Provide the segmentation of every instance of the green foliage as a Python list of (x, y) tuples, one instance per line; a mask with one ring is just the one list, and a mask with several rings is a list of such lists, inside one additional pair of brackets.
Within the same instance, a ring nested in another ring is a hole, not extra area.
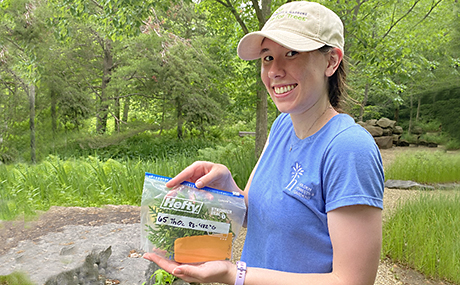
[(460, 202), (460, 194), (457, 190), (452, 192), (424, 194), (415, 199), (401, 205), (384, 224), (382, 254), (396, 261), (414, 268), (427, 276), (441, 279), (460, 284), (460, 275), (458, 274), (460, 266), (460, 243), (458, 238), (460, 234), (460, 210), (458, 206)]
[[(165, 256), (168, 258), (174, 257), (175, 240), (179, 238), (204, 235), (208, 233), (200, 230), (172, 226), (168, 224), (155, 224), (154, 227), (146, 224), (147, 238), (158, 250), (165, 251)], [(192, 213), (181, 211), (164, 209), (160, 209), (160, 206), (163, 200), (164, 196), (162, 196), (154, 200), (154, 205), (149, 205), (149, 216), (152, 221), (158, 221), (158, 213), (166, 214), (170, 214), (182, 216), (191, 217), (208, 221), (215, 221), (224, 223), (228, 223), (227, 218), (219, 215), (212, 215), (205, 203), (204, 202), (199, 214)], [(178, 192), (176, 197), (184, 199), (191, 199), (182, 193)], [(231, 229), (231, 222), (229, 232), (234, 234)], [(212, 197), (211, 193), (208, 194)]]
[(205, 160), (226, 165), (232, 173), (234, 180), (241, 189), (244, 189), (251, 173), (257, 161), (255, 156), (253, 138), (245, 137), (244, 139), (237, 141), (228, 143), (227, 145), (218, 145), (214, 148), (207, 148), (199, 150), (198, 160)]
[(212, 147), (218, 142), (211, 138), (197, 137), (180, 140), (175, 139), (175, 134), (173, 131), (160, 136), (157, 131), (148, 130), (152, 126), (143, 126), (145, 127), (136, 128), (124, 133), (107, 136), (98, 136), (82, 138), (76, 138), (67, 141), (67, 145), (55, 149), (55, 152), (59, 153), (64, 157), (76, 157), (94, 155), (104, 160), (111, 159), (127, 160), (131, 159), (138, 160), (159, 160), (171, 158), (176, 156), (187, 157), (192, 157), (197, 155), (199, 149), (207, 147)]
[(460, 121), (457, 119), (460, 112), (460, 87), (456, 87), (427, 93), (423, 98), (423, 103), (421, 107), (421, 112), (424, 117), (428, 117), (435, 118), (441, 123), (442, 130), (448, 132), (450, 135), (460, 141)]
[(76, 1), (72, 0), (58, 1), (49, 1), (50, 8), (55, 10), (55, 16), (49, 20), (58, 29), (60, 37), (68, 36), (67, 26), (68, 22), (67, 19), (72, 17), (84, 22), (93, 24), (95, 29), (107, 35), (113, 40), (120, 40), (127, 36), (133, 36), (140, 33), (140, 28), (143, 24), (143, 21), (151, 15), (151, 9), (154, 5), (154, 1), (149, 0), (112, 1)]
[[(155, 278), (155, 282), (154, 285), (168, 285), (173, 284), (174, 281), (178, 279), (177, 277), (166, 271), (162, 269), (157, 269), (150, 277), (150, 279)], [(143, 285), (146, 283), (144, 281)]]
[(155, 282), (154, 285), (164, 285), (171, 284), (178, 278), (172, 274), (162, 269), (158, 269), (154, 274), (155, 278)]
[(8, 275), (0, 275), (0, 285), (33, 285), (35, 284), (31, 282), (29, 277), (24, 273), (16, 271)]
[[(48, 156), (41, 162), (33, 165), (20, 163), (7, 165), (0, 165), (0, 220), (5, 220), (13, 219), (20, 215), (31, 216), (38, 210), (47, 210), (52, 206), (65, 206), (98, 207), (109, 204), (117, 204), (140, 205), (145, 171), (165, 176), (173, 177), (200, 157), (215, 158), (221, 162), (226, 162), (240, 187), (244, 188), (245, 184), (256, 161), (254, 157), (254, 146), (245, 139), (235, 143), (230, 152), (216, 151), (210, 148), (204, 151), (200, 151), (199, 147), (210, 146), (203, 141), (199, 140), (169, 141), (165, 140), (153, 141), (145, 134), (136, 139), (142, 140), (139, 150), (157, 152), (158, 156), (147, 159), (137, 157), (131, 160), (126, 154), (118, 153), (123, 159), (117, 160), (88, 155), (77, 158), (73, 157), (63, 159), (52, 155)], [(213, 156), (198, 156), (209, 151)], [(111, 156), (109, 150), (106, 156)]]
[(386, 179), (403, 180), (411, 180), (420, 183), (426, 183), (430, 184), (460, 182), (460, 153), (447, 153), (439, 151), (428, 152), (426, 151), (414, 151), (401, 154), (396, 158), (395, 162), (390, 165), (385, 172)]

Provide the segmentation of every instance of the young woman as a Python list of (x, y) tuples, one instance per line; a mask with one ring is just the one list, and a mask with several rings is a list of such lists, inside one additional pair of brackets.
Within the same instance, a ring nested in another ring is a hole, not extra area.
[(244, 60), (262, 59), (261, 77), (270, 96), (282, 114), (274, 121), (266, 146), (243, 191), (239, 189), (226, 166), (209, 162), (196, 162), (184, 170), (168, 183), (167, 187), (172, 187), (186, 180), (194, 182), (198, 188), (207, 186), (229, 191), (238, 191), (245, 195), (247, 207), (247, 233), (241, 260), (236, 266), (228, 261), (214, 261), (196, 265), (190, 264), (179, 264), (150, 253), (144, 256), (166, 270), (187, 281), (204, 283), (213, 282), (241, 285), (264, 284), (347, 284), (354, 285), (374, 283), (379, 262), (381, 243), (381, 212), (383, 205), (383, 169), (379, 151), (372, 137), (349, 116), (340, 112), (340, 104), (344, 97), (345, 73), (343, 58), (343, 26), (338, 16), (326, 7), (316, 3), (301, 1), (284, 4), (272, 16), (261, 31), (248, 34), (239, 42), (238, 55)]

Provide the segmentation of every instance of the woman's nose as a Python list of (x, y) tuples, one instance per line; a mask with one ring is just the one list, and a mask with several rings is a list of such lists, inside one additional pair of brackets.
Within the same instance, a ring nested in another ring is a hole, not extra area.
[(268, 75), (270, 79), (282, 77), (285, 75), (285, 72), (283, 64), (279, 61), (277, 61), (273, 60), (273, 61), (268, 72)]

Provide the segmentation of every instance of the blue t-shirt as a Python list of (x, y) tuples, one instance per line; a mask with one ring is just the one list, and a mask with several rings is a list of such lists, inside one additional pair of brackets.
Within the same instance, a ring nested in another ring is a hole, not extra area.
[(299, 273), (327, 273), (332, 271), (332, 247), (327, 224), (327, 212), (341, 207), (353, 205), (366, 205), (383, 208), (384, 175), (380, 153), (371, 135), (348, 115), (340, 114), (335, 116), (315, 134), (302, 140), (295, 135), (290, 114), (281, 114), (275, 121), (271, 129), (268, 145), (257, 167), (248, 195), (248, 219), (246, 239), (241, 259), (250, 266)]

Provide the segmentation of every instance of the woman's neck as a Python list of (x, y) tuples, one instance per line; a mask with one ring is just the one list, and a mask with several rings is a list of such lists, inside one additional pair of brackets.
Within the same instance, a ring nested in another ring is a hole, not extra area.
[(305, 112), (301, 114), (290, 114), (296, 136), (301, 139), (304, 139), (314, 134), (322, 128), (331, 118), (337, 114), (336, 110), (332, 107), (328, 101), (326, 102), (318, 102)]

